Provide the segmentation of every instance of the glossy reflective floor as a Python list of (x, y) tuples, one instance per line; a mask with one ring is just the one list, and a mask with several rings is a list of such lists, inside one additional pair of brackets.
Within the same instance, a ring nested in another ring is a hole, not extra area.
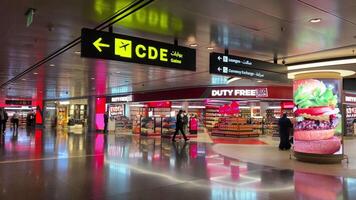
[(38, 129), (34, 130), (21, 130), (16, 137), (9, 132), (1, 139), (0, 174), (0, 199), (14, 200), (19, 199), (33, 200), (46, 199), (99, 199), (182, 199), (187, 200), (194, 199), (239, 199), (243, 200), (266, 199), (336, 199), (356, 199), (356, 179), (350, 178), (311, 174), (279, 169), (248, 163), (241, 162), (222, 157), (212, 151), (212, 144), (191, 142), (185, 144), (181, 142), (173, 144), (168, 140), (163, 140), (156, 138), (145, 139), (139, 136), (90, 134), (77, 135)]

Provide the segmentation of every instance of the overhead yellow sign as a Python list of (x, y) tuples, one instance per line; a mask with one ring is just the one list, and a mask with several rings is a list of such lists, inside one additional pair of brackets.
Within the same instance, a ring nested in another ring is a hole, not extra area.
[(110, 47), (110, 45), (109, 44), (101, 43), (102, 39), (101, 37), (99, 38), (94, 42), (93, 43), (93, 44), (97, 49), (99, 52), (103, 52), (102, 51), (101, 47)]
[(81, 53), (82, 57), (106, 59), (151, 65), (188, 70), (196, 70), (196, 54), (195, 49), (193, 49), (176, 45), (160, 42), (134, 37), (106, 32), (98, 31), (87, 29), (82, 29), (81, 46)]

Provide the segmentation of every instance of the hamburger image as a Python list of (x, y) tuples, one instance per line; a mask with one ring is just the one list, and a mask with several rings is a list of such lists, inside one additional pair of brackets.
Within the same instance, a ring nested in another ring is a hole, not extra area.
[(322, 81), (314, 79), (308, 79), (304, 80), (299, 80), (295, 81), (293, 86), (294, 94), (294, 102), (296, 106), (295, 114), (296, 118), (296, 123), (294, 127), (294, 135), (295, 145), (294, 150), (299, 152), (321, 154), (332, 154), (336, 152), (340, 149), (341, 143), (339, 138), (334, 137), (335, 131), (340, 122), (341, 117), (339, 108), (337, 107), (338, 97), (334, 92), (334, 89), (332, 85), (326, 86)]

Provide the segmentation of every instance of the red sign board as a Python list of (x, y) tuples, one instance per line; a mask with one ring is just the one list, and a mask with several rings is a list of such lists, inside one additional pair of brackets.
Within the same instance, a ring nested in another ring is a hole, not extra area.
[(248, 86), (239, 86), (237, 87), (203, 87), (191, 88), (177, 89), (161, 91), (156, 91), (141, 93), (134, 94), (134, 101), (138, 102), (143, 101), (167, 100), (186, 99), (201, 99), (208, 98), (212, 99), (235, 98), (244, 98), (251, 99), (255, 98), (260, 99), (276, 99), (293, 100), (293, 88), (289, 86), (268, 86), (264, 87)]
[(266, 98), (273, 99), (292, 99), (292, 88), (290, 87), (282, 87), (274, 86), (260, 87), (244, 86), (240, 86), (238, 87), (215, 87), (209, 88), (205, 91), (204, 96), (210, 98), (255, 98), (262, 99)]
[(289, 101), (285, 102), (281, 102), (281, 109), (293, 109), (295, 105), (294, 104), (293, 102)]
[(124, 104), (121, 104), (117, 105), (111, 105), (109, 108), (109, 112), (110, 116), (123, 116), (124, 114)]
[(171, 108), (172, 104), (172, 102), (170, 101), (153, 101), (155, 102), (150, 102), (146, 103), (146, 107), (151, 108)]

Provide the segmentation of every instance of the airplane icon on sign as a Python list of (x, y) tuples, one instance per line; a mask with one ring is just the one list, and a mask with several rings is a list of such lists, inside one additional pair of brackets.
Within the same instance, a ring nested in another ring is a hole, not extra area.
[(130, 40), (123, 39), (119, 38), (115, 38), (115, 55), (117, 55), (121, 57), (130, 58), (132, 58), (132, 41)]
[(124, 51), (126, 51), (126, 47), (130, 44), (128, 43), (125, 44), (125, 43), (121, 41), (121, 46), (118, 47), (120, 48), (124, 48)]

